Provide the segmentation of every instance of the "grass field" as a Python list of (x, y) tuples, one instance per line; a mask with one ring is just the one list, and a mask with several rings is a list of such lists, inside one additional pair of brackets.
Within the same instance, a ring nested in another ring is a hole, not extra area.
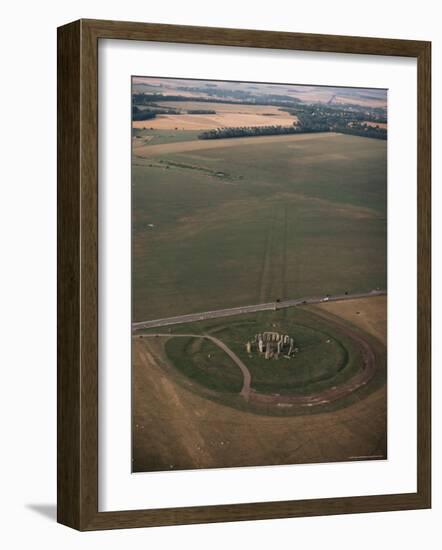
[[(343, 382), (356, 372), (361, 365), (360, 352), (348, 336), (331, 323), (301, 308), (289, 309), (200, 322), (174, 326), (171, 330), (172, 334), (182, 332), (196, 334), (211, 334), (222, 340), (248, 367), (252, 376), (252, 389), (263, 393), (296, 394), (312, 393)], [(176, 368), (195, 381), (211, 389), (217, 388), (222, 392), (239, 393), (241, 386), (241, 378), (238, 373), (238, 369), (222, 350), (213, 345), (210, 341), (191, 338), (172, 338), (165, 343), (166, 356)], [(261, 332), (272, 330), (288, 334), (294, 338), (299, 352), (291, 359), (267, 360), (257, 353), (248, 354), (244, 344), (257, 333)]]
[(241, 390), (243, 381), (241, 373), (237, 367), (233, 362), (223, 351), (210, 341), (199, 338), (174, 338), (172, 337), (165, 342), (165, 353), (168, 360), (181, 372), (190, 379), (198, 383), (211, 390), (222, 393), (239, 394)]
[(138, 151), (142, 147), (154, 145), (159, 145), (167, 143), (186, 142), (192, 140), (197, 140), (198, 136), (201, 132), (197, 130), (182, 131), (155, 129), (151, 129), (149, 125), (149, 121), (143, 121), (144, 125), (137, 129), (135, 136), (132, 141), (133, 152), (136, 156)]
[(208, 310), (319, 294), (364, 291), (386, 286), (386, 142), (347, 135), (275, 136), (271, 138), (245, 138), (226, 140), (207, 141), (179, 142), (173, 134), (158, 134), (163, 141), (149, 154), (156, 138), (134, 149), (132, 173), (133, 237), (133, 320), (138, 321)]
[[(357, 390), (339, 407), (323, 407), (318, 411), (304, 410), (303, 414), (295, 414), (282, 410), (277, 414), (258, 414), (253, 409), (241, 408), (233, 399), (240, 386), (238, 371), (218, 350), (198, 339), (187, 340), (187, 356), (192, 358), (187, 368), (177, 364), (174, 354), (164, 342), (186, 342), (185, 338), (144, 338), (137, 336), (133, 340), (133, 471), (143, 471), (223, 467), (339, 461), (365, 458), (386, 458), (386, 402), (385, 365), (380, 369), (376, 379), (368, 387)], [(357, 354), (341, 329), (332, 326), (336, 318), (345, 323), (354, 311), (359, 311), (358, 321), (364, 319), (358, 326), (380, 358), (385, 362), (386, 348), (382, 342), (362, 331), (366, 323), (372, 327), (386, 323), (386, 302), (373, 297), (351, 302), (341, 318), (338, 306), (332, 311), (322, 312), (319, 307), (294, 308), (286, 312), (269, 312), (241, 317), (242, 327), (238, 326), (239, 318), (208, 321), (193, 324), (192, 331), (207, 331), (226, 341), (241, 354), (238, 330), (247, 338), (257, 327), (273, 325), (291, 327), (301, 341), (304, 336), (299, 331), (299, 326), (307, 326), (316, 332), (325, 331), (353, 354)], [(274, 383), (278, 381), (276, 361), (267, 361), (267, 368), (272, 370), (271, 377), (266, 372), (266, 379)], [(317, 353), (310, 356), (312, 366), (321, 354), (321, 341), (311, 340), (310, 346), (317, 348)], [(337, 352), (328, 356), (329, 367), (339, 365), (340, 354)], [(261, 365), (250, 365), (250, 359), (243, 355), (255, 375), (259, 380)], [(175, 326), (172, 332), (187, 333), (191, 327)], [(325, 318), (318, 318), (315, 312), (319, 312), (327, 314)], [(310, 343), (304, 341), (305, 354)], [(204, 380), (201, 372), (205, 370), (208, 377)], [(232, 323), (236, 324), (232, 333), (229, 329)], [(315, 374), (304, 372), (304, 378)], [(212, 356), (207, 364), (207, 354)]]

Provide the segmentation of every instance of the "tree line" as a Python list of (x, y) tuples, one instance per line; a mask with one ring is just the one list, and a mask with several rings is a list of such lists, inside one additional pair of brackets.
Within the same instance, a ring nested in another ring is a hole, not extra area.
[(280, 125), (271, 126), (232, 127), (220, 128), (204, 131), (198, 135), (198, 139), (221, 139), (273, 135), (303, 134), (308, 133), (328, 132), (335, 131), (341, 133), (359, 136), (387, 140), (387, 130), (380, 128), (371, 127), (367, 125), (353, 126), (335, 126), (331, 127), (324, 124), (316, 124), (309, 127), (305, 125), (291, 126), (278, 126)]
[(187, 114), (197, 115), (216, 114), (216, 111), (207, 109), (208, 110), (202, 109), (190, 109), (192, 110), (187, 110)]
[(179, 114), (179, 112), (175, 110), (171, 109), (166, 109), (152, 105), (150, 108), (142, 109), (133, 104), (132, 111), (132, 120), (136, 121), (139, 120), (147, 120), (152, 119), (156, 117), (156, 115), (165, 114), (172, 115)]
[(372, 127), (363, 123), (362, 125), (358, 125), (341, 127), (337, 127), (333, 130), (341, 133), (359, 136), (373, 138), (378, 139), (387, 140), (388, 134), (387, 130), (383, 128), (376, 127)]
[(147, 109), (143, 110), (140, 109), (135, 106), (133, 106), (132, 113), (132, 119), (133, 121), (137, 121), (148, 120), (156, 118), (156, 112)]
[(260, 126), (238, 127), (233, 127), (219, 128), (205, 131), (198, 135), (198, 139), (215, 139), (232, 138), (252, 136), (279, 135), (295, 134), (315, 132), (318, 130), (300, 128), (293, 126), (286, 126), (275, 125), (271, 126)]

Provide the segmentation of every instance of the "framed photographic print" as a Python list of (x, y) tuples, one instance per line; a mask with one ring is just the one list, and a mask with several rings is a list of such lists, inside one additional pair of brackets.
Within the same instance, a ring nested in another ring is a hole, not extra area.
[(430, 508), (430, 42), (87, 20), (80, 20), (58, 29), (58, 521), (80, 530), (87, 530)]

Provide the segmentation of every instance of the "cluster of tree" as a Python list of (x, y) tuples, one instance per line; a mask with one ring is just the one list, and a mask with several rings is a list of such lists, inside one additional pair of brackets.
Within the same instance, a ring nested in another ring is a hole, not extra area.
[(132, 120), (147, 120), (155, 118), (157, 114), (158, 115), (164, 114), (171, 115), (180, 114), (180, 112), (174, 109), (170, 109), (153, 106), (146, 108), (140, 108), (133, 104), (132, 111)]
[(198, 139), (212, 139), (233, 138), (251, 136), (280, 135), (314, 132), (317, 130), (310, 130), (302, 128), (302, 129), (295, 126), (285, 126), (275, 125), (273, 126), (262, 126), (240, 127), (230, 127), (208, 130), (198, 135)]
[[(386, 108), (382, 107), (370, 107), (368, 110), (369, 113), (376, 117), (380, 119), (383, 118), (383, 122), (387, 122), (386, 118), (387, 114)], [(367, 111), (366, 107), (359, 106), (359, 109), (362, 110)]]
[(221, 128), (205, 131), (198, 135), (198, 139), (217, 139), (272, 135), (280, 135), (310, 133), (336, 131), (342, 133), (380, 139), (387, 139), (387, 130), (381, 128), (369, 126), (368, 124), (348, 126), (329, 126), (325, 124), (313, 124), (310, 126), (303, 125), (293, 126), (281, 126), (277, 125), (273, 126), (231, 127)]
[(348, 111), (354, 115), (360, 114), (366, 119), (367, 116), (373, 117), (378, 119), (380, 123), (382, 118), (385, 123), (386, 121), (387, 111), (385, 107), (375, 107), (362, 105), (351, 103), (329, 103), (325, 104), (317, 104), (312, 106), (316, 107), (323, 106), (325, 109), (345, 111)]
[(132, 120), (135, 121), (139, 121), (152, 119), (156, 118), (156, 113), (148, 109), (144, 109), (142, 110), (135, 106), (133, 106), (132, 111)]
[(296, 115), (301, 125), (308, 127), (314, 127), (318, 125), (329, 127), (336, 125), (343, 125), (356, 120), (361, 116), (361, 120), (363, 120), (362, 114), (355, 113), (350, 111), (343, 110), (339, 110), (320, 104), (316, 105), (309, 105), (303, 106), (290, 113)]
[(191, 110), (187, 110), (187, 114), (197, 115), (216, 114), (216, 111), (214, 110), (197, 109), (193, 109)]
[(387, 139), (387, 130), (367, 124), (368, 121), (376, 123), (380, 123), (387, 118), (379, 112), (373, 113), (365, 108), (335, 108), (337, 107), (321, 104), (303, 105), (295, 110), (288, 110), (289, 113), (297, 116), (298, 120), (298, 126), (305, 131), (332, 131), (349, 134), (380, 139)]
[(354, 124), (351, 126), (341, 127), (335, 129), (341, 133), (360, 136), (386, 140), (388, 135), (387, 130), (383, 128), (375, 127), (365, 124)]

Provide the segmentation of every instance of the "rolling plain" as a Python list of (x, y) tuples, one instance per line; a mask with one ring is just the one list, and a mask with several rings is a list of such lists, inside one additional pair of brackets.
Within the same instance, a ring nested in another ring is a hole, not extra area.
[(132, 188), (133, 218), (133, 321), (143, 320), (280, 299), (330, 293), (365, 291), (386, 285), (386, 141), (329, 133), (311, 135), (275, 136), (203, 141), (197, 140), (155, 145), (155, 139), (143, 148), (134, 148)]
[[(380, 459), (387, 458), (387, 394), (386, 389), (387, 333), (387, 153), (386, 92), (374, 90), (144, 78), (136, 77), (133, 84), (132, 175), (132, 471), (136, 472)], [(274, 340), (262, 349), (264, 336)], [(282, 337), (292, 343), (282, 348)]]

